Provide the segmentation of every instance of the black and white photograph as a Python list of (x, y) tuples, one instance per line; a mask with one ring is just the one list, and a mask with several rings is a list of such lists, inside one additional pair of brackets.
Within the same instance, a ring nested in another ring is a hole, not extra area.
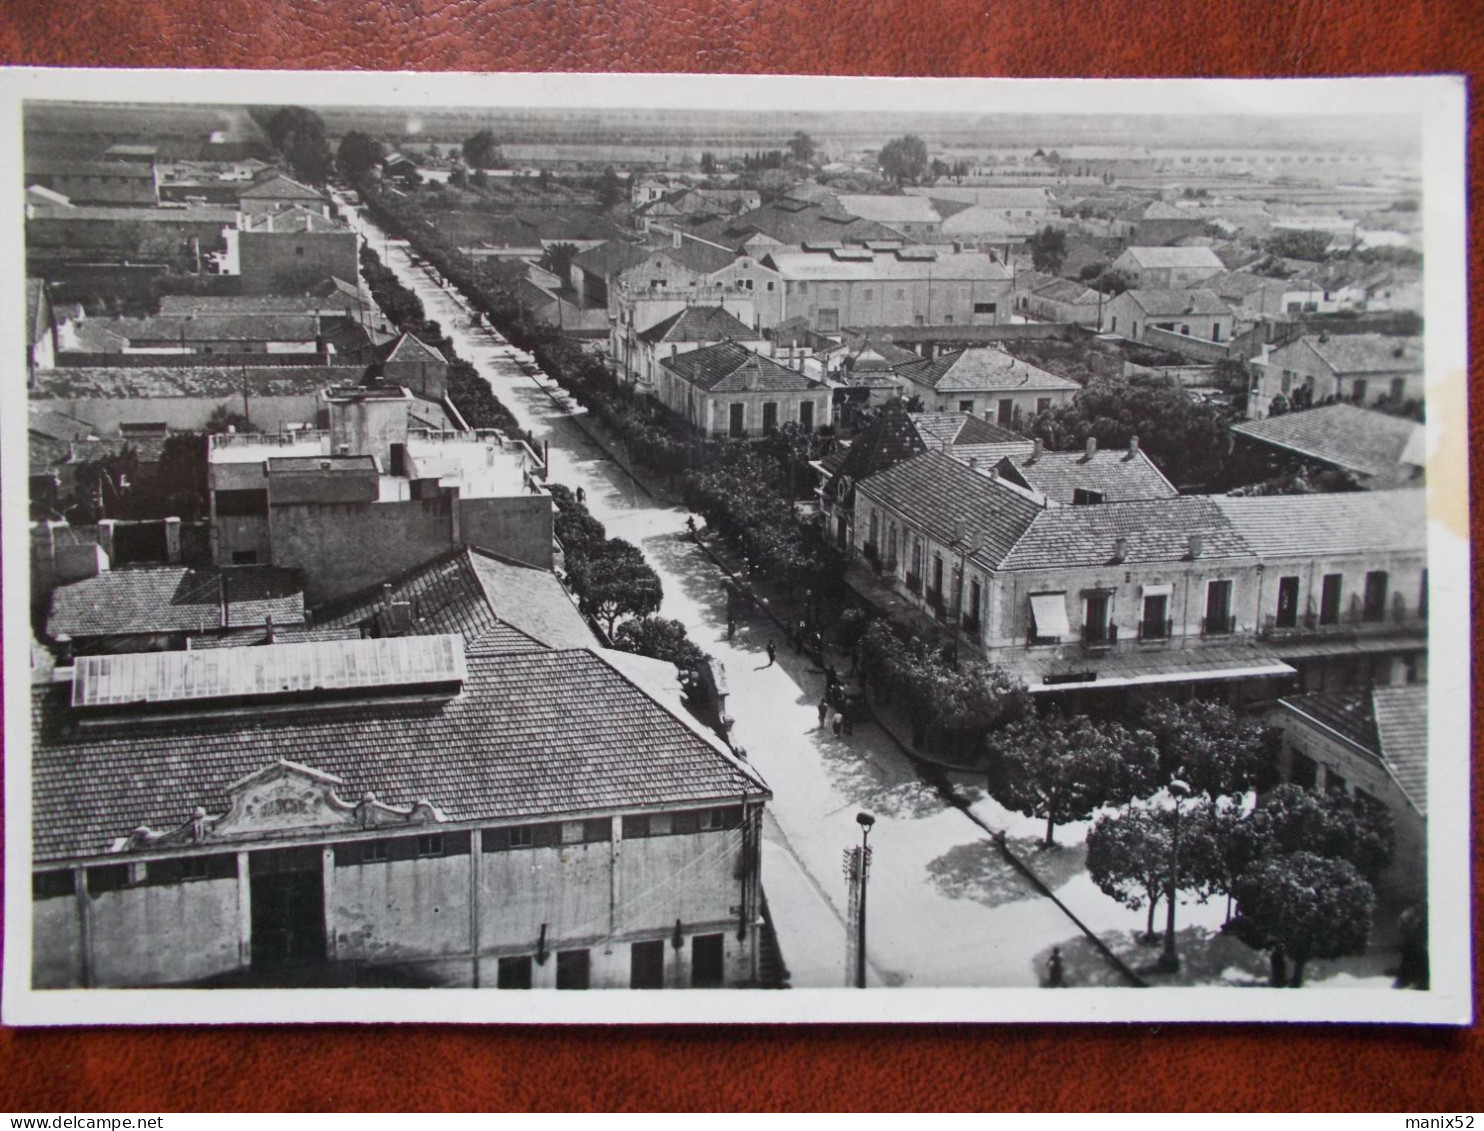
[(27, 366), (2, 392), (6, 840), (4, 1018), (8, 1024), (326, 1021), (634, 1022), (1260, 1020), (1470, 1024), (1469, 582), (1462, 80), (980, 80), (16, 70), (0, 72), (0, 146), (17, 170), (0, 213), (6, 348)]

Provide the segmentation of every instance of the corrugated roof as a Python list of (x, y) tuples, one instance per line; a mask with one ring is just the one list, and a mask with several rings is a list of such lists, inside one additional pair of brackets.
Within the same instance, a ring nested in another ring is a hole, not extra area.
[(1303, 455), (1367, 477), (1386, 477), (1396, 475), (1400, 464), (1415, 458), (1426, 429), (1417, 422), (1341, 402), (1232, 425), (1232, 431), (1254, 440)]
[(1407, 490), (1295, 495), (1238, 497), (1218, 496), (1211, 499), (1254, 552), (1265, 557), (1296, 557), (1365, 552), (1426, 552), (1426, 500), (1424, 492)]
[(1019, 358), (996, 346), (968, 348), (940, 354), (931, 360), (922, 360), (898, 368), (898, 373), (915, 383), (943, 392), (1073, 391), (1082, 388), (1076, 382), (1050, 373)]
[(723, 342), (673, 357), (662, 358), (661, 364), (684, 380), (700, 389), (710, 392), (735, 392), (804, 391), (821, 387), (818, 382), (734, 342)]
[(176, 566), (148, 566), (111, 570), (82, 581), (57, 587), (52, 594), (46, 634), (54, 639), (64, 633), (76, 639), (106, 636), (180, 632), (263, 625), (270, 614), (277, 626), (304, 622), (302, 583), (296, 571), (264, 566), (248, 566), (223, 569)]
[(1178, 493), (1143, 451), (1134, 452), (1101, 449), (1091, 455), (1084, 452), (1043, 451), (1040, 456), (1005, 456), (1001, 466), (1004, 472), (1024, 481), (1024, 485), (1056, 502), (1068, 505), (1075, 503), (1077, 490), (1095, 491), (1102, 495), (1104, 503), (1110, 503), (1175, 497)]
[(1190, 561), (1190, 536), (1201, 536), (1200, 558), (1213, 560), (1250, 559), (1255, 556), (1222, 511), (1208, 496), (1180, 496), (1165, 499), (1108, 503), (1097, 505), (1052, 507), (1041, 511), (1004, 561), (1006, 569), (1032, 569), (1106, 565), (1113, 561), (1117, 540), (1126, 540), (1126, 552), (1120, 564)]
[(37, 689), (32, 763), (34, 856), (41, 861), (99, 853), (138, 827), (175, 828), (188, 820), (197, 805), (214, 814), (226, 810), (228, 786), (285, 758), (344, 779), (347, 799), (373, 792), (383, 803), (401, 805), (426, 799), (452, 820), (543, 817), (576, 812), (766, 796), (766, 788), (753, 770), (648, 696), (589, 650), (503, 655), (470, 653), (462, 694), (443, 702), (364, 705), (220, 717), (153, 720), (145, 725), (122, 723), (79, 732), (70, 729), (65, 684)]
[(857, 492), (907, 517), (940, 544), (953, 544), (958, 537), (969, 550), (969, 559), (989, 569), (998, 568), (1043, 510), (1040, 504), (1010, 486), (937, 451), (930, 450), (859, 482)]
[(639, 339), (649, 343), (671, 342), (714, 342), (755, 338), (756, 333), (721, 306), (689, 306), (638, 333)]

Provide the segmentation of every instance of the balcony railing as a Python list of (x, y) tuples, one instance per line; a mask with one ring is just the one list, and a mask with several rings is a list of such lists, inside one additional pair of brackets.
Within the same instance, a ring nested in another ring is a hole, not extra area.
[(1118, 636), (1118, 629), (1115, 624), (1107, 623), (1087, 623), (1082, 626), (1081, 635), (1081, 642), (1084, 650), (1093, 651), (1107, 650), (1116, 647)]
[(1202, 619), (1202, 633), (1207, 636), (1230, 635), (1236, 632), (1236, 618), (1231, 615), (1220, 615), (1218, 616), (1207, 616)]
[(1274, 639), (1338, 636), (1382, 635), (1424, 631), (1427, 624), (1427, 615), (1415, 608), (1393, 606), (1380, 616), (1376, 610), (1354, 607), (1326, 616), (1319, 613), (1309, 612), (1292, 617), (1290, 623), (1281, 623), (1276, 615), (1265, 616), (1260, 632), (1263, 637)]
[(1137, 625), (1137, 638), (1141, 643), (1160, 642), (1167, 642), (1173, 635), (1173, 618), (1163, 620), (1140, 620)]

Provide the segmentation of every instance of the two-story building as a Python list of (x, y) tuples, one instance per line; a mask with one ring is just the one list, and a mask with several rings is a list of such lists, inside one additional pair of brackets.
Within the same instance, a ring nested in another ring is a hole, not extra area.
[(1051, 373), (1014, 356), (998, 345), (947, 351), (929, 359), (921, 359), (895, 367), (906, 394), (921, 397), (926, 412), (959, 411), (980, 415), (1003, 427), (1010, 427), (1070, 401), (1081, 388), (1076, 382)]
[(886, 252), (842, 246), (805, 245), (802, 250), (772, 251), (762, 260), (782, 280), (783, 302), (782, 317), (807, 317), (812, 328), (822, 333), (887, 326), (996, 325), (1010, 320), (1013, 302), (1013, 278), (1005, 266), (984, 253), (941, 252), (931, 247), (901, 247)]
[(725, 341), (734, 341), (756, 352), (767, 352), (771, 344), (759, 331), (743, 323), (723, 306), (698, 305), (687, 306), (641, 330), (637, 329), (632, 322), (615, 324), (615, 334), (621, 329), (626, 331), (613, 356), (619, 374), (631, 384), (647, 392), (654, 392), (659, 380), (659, 365), (663, 359)]
[(1167, 348), (1178, 348), (1187, 342), (1221, 344), (1231, 342), (1236, 326), (1235, 314), (1230, 306), (1210, 290), (1199, 288), (1191, 290), (1129, 289), (1105, 303), (1103, 323), (1108, 332)]
[(767, 435), (785, 423), (797, 424), (807, 434), (831, 423), (831, 391), (826, 385), (736, 342), (728, 341), (661, 358), (657, 373), (656, 397), (701, 435), (719, 439)]
[(37, 988), (207, 987), (320, 985), (587, 989), (746, 986), (759, 984), (761, 815), (770, 792), (755, 771), (681, 711), (652, 696), (594, 649), (482, 648), (452, 634), (342, 640), (80, 658), (33, 691), (32, 985)]
[(1083, 498), (1065, 506), (1016, 477), (930, 450), (855, 483), (851, 549), (873, 565), (876, 575), (853, 568), (856, 587), (886, 586), (988, 659), (1023, 679), (1034, 694), (1213, 681), (1247, 685), (1243, 697), (1270, 698), (1284, 689), (1316, 690), (1425, 680), (1426, 566), (1424, 510), (1417, 491), (1242, 498), (1167, 495), (1096, 503), (1092, 493), (1107, 499), (1123, 473), (1093, 461), (1084, 468)]
[(1256, 420), (1268, 415), (1275, 399), (1281, 396), (1288, 404), (1317, 405), (1339, 400), (1365, 407), (1384, 401), (1397, 405), (1424, 398), (1425, 374), (1421, 339), (1390, 336), (1372, 333), (1335, 335), (1307, 334), (1270, 349), (1251, 363), (1255, 381), (1248, 397), (1248, 417)]

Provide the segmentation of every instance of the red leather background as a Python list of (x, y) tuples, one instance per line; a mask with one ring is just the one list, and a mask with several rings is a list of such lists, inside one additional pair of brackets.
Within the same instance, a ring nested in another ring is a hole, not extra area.
[[(332, 1109), (1348, 1109), (1431, 1112), (1484, 1108), (1484, 1042), (1477, 1031), (1353, 1027), (834, 1026), (817, 1028), (545, 1029), (340, 1027), (204, 1030), (0, 1032), (0, 1109), (54, 1111)], [(329, 4), (313, 0), (11, 0), (0, 7), (0, 62), (43, 65), (472, 70), (603, 70), (976, 76), (1317, 75), (1424, 72), (1484, 73), (1484, 13), (1476, 0), (1174, 0), (790, 0), (687, 0), (681, 2), (542, 0), (377, 0)], [(1480, 357), (1480, 218), (1471, 216), (1472, 354)], [(1481, 188), (1481, 119), (1476, 103), (1471, 112), (1471, 187)], [(1472, 457), (1481, 460), (1481, 405), (1471, 411)]]

